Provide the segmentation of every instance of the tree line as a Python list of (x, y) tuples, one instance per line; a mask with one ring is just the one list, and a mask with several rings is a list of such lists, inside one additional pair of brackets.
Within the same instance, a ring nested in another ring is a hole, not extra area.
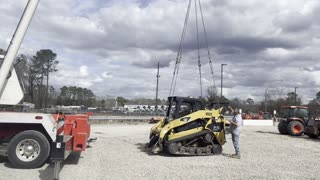
[[(34, 103), (37, 108), (44, 108), (59, 105), (71, 105), (93, 107), (110, 108), (116, 105), (121, 106), (128, 104), (155, 105), (156, 101), (155, 99), (142, 98), (128, 99), (124, 97), (109, 98), (97, 97), (90, 89), (74, 86), (64, 86), (57, 90), (52, 86), (50, 86), (50, 75), (58, 71), (59, 62), (57, 59), (57, 54), (49, 49), (40, 49), (35, 55), (29, 56), (22, 54), (17, 56), (14, 66), (19, 77), (25, 94), (24, 101)], [(219, 96), (216, 88), (211, 87), (207, 89), (206, 97), (199, 97), (204, 103), (209, 102), (216, 102), (225, 101), (229, 102), (232, 107), (241, 109), (246, 113), (256, 113), (261, 111), (270, 112), (276, 111), (280, 112), (282, 105), (301, 105), (302, 101), (295, 92), (290, 92), (286, 94), (284, 90), (280, 88), (270, 89), (271, 90), (266, 89), (264, 96), (264, 100), (261, 102), (257, 102), (252, 98), (242, 99), (237, 97), (233, 98), (221, 97)], [(309, 108), (309, 113), (320, 115), (319, 105), (320, 103), (320, 92), (318, 92), (313, 100), (306, 104)], [(166, 99), (158, 100), (158, 105), (166, 105)], [(5, 54), (4, 50), (0, 48), (0, 54)]]
[(37, 51), (35, 55), (29, 56), (22, 54), (17, 56), (15, 66), (18, 76), (22, 84), (23, 89), (25, 93), (24, 101), (30, 102), (35, 104), (37, 108), (43, 108), (47, 107), (51, 104), (53, 100), (52, 94), (54, 90), (54, 87), (50, 86), (49, 83), (50, 78), (50, 74), (58, 71), (56, 66), (60, 63), (57, 59), (57, 54), (52, 51), (53, 50), (47, 49), (42, 49)]
[(71, 105), (80, 106), (80, 105), (88, 107), (96, 105), (95, 95), (90, 89), (74, 86), (64, 86), (57, 90), (52, 85), (51, 87), (49, 82), (50, 78), (50, 74), (54, 73), (58, 71), (58, 66), (59, 62), (57, 59), (57, 54), (49, 49), (42, 49), (38, 51), (32, 56), (28, 56), (21, 54), (16, 59), (15, 67), (22, 82), (22, 86), (24, 87), (25, 95), (24, 101), (30, 102), (35, 104), (36, 108), (46, 108), (55, 106), (60, 105), (70, 106)]
[(290, 92), (286, 94), (284, 89), (279, 88), (271, 89), (266, 89), (264, 96), (264, 100), (257, 102), (252, 98), (242, 99), (237, 97), (229, 99), (223, 96), (221, 97), (217, 94), (217, 90), (211, 87), (207, 89), (207, 95), (204, 99), (205, 102), (218, 102), (220, 101), (225, 102), (229, 102), (231, 107), (241, 109), (243, 113), (249, 113), (247, 114), (253, 113), (268, 112), (272, 114), (275, 110), (277, 115), (281, 114), (283, 106), (307, 106), (309, 111), (309, 116), (320, 116), (320, 91), (316, 93), (315, 98), (306, 104), (302, 104), (302, 101), (298, 94), (294, 92)]

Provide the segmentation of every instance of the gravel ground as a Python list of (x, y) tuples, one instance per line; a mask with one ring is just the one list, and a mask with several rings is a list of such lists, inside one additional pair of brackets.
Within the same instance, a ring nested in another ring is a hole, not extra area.
[[(276, 127), (243, 127), (240, 140), (241, 144), (242, 156), (240, 160), (231, 158), (227, 156), (234, 153), (230, 135), (227, 135), (227, 142), (223, 147), (223, 151), (224, 155), (212, 156), (194, 156), (190, 157), (161, 155), (151, 155), (144, 151), (144, 145), (148, 140), (149, 130), (152, 125), (146, 124), (127, 125), (125, 124), (103, 124), (103, 125), (92, 125), (92, 136), (98, 137), (97, 141), (91, 144), (92, 147), (80, 154), (72, 154), (64, 163), (60, 175), (61, 180), (80, 180), (127, 179), (179, 179), (183, 180), (188, 179), (254, 179), (320, 179), (320, 140), (312, 140), (305, 136), (299, 137), (292, 137), (284, 135), (279, 135)], [(27, 170), (13, 169), (8, 162), (6, 157), (0, 157), (0, 179), (12, 180), (15, 179), (51, 179), (53, 176), (53, 164), (46, 164), (42, 167), (37, 169)]]

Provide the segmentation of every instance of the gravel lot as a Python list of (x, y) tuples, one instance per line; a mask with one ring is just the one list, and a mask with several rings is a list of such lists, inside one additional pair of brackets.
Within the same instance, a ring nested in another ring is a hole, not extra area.
[[(144, 151), (144, 145), (148, 140), (149, 129), (153, 125), (145, 124), (128, 125), (126, 124), (102, 124), (102, 125), (92, 125), (92, 136), (98, 137), (97, 142), (92, 143), (90, 148), (86, 151), (80, 154), (72, 154), (64, 163), (60, 175), (61, 180), (126, 179), (216, 179), (273, 179), (277, 180), (282, 179), (320, 179), (320, 140), (312, 140), (305, 136), (301, 137), (292, 137), (278, 134), (276, 127), (243, 127), (241, 137), (241, 144), (242, 156), (240, 160), (231, 158), (227, 155), (234, 153), (230, 135), (227, 135), (227, 143), (223, 147), (223, 151), (224, 155), (212, 156), (195, 156), (189, 157), (158, 155), (151, 155)], [(27, 170), (13, 169), (8, 162), (6, 157), (0, 157), (0, 179), (12, 180), (15, 179), (51, 179), (53, 176), (53, 164), (46, 164), (42, 167), (37, 169)]]

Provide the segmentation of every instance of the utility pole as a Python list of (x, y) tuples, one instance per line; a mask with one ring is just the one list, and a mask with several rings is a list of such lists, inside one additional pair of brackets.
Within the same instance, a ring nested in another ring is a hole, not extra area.
[(295, 89), (295, 106), (297, 105), (296, 102), (297, 98), (296, 89), (299, 87), (294, 87)]
[(158, 87), (160, 75), (159, 74), (159, 63), (158, 61), (157, 75), (156, 76), (157, 80), (156, 93), (156, 99), (155, 110), (158, 110)]
[(222, 102), (223, 90), (223, 66), (228, 65), (226, 64), (221, 64), (221, 91), (220, 102)]
[(266, 88), (265, 91), (265, 112), (267, 112), (267, 96), (268, 88)]

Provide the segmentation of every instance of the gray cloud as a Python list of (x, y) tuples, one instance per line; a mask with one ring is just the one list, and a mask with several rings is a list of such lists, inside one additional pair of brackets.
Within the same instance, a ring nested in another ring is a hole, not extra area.
[[(115, 96), (119, 95), (129, 97), (154, 97), (156, 68), (159, 60), (161, 67), (161, 81), (160, 95), (164, 98), (168, 95), (176, 56), (179, 44), (187, 2), (182, 0), (144, 0), (106, 1), (96, 0), (83, 2), (78, 0), (48, 0), (41, 1), (35, 17), (27, 34), (20, 52), (28, 54), (33, 54), (41, 48), (49, 48), (57, 52), (60, 63), (58, 67), (59, 71), (52, 75), (52, 83), (56, 85), (79, 85), (90, 88), (98, 95), (110, 94)], [(287, 0), (281, 2), (276, 0), (266, 1), (255, 0), (251, 1), (242, 0), (234, 1), (210, 0), (202, 0), (202, 4), (208, 39), (209, 46), (214, 64), (215, 85), (220, 86), (220, 63), (227, 63), (224, 73), (225, 92), (228, 97), (235, 97), (261, 99), (266, 88), (282, 88), (289, 92), (292, 88), (298, 85), (305, 101), (312, 99), (320, 84), (319, 76), (320, 72), (317, 63), (319, 58), (320, 44), (318, 32), (320, 28), (318, 20), (320, 5), (318, 1)], [(183, 45), (183, 55), (177, 87), (178, 95), (186, 95), (199, 96), (199, 77), (197, 63), (197, 47), (194, 14), (190, 14), (190, 20), (185, 41)], [(26, 0), (20, 0), (14, 1), (4, 0), (0, 8), (0, 16), (3, 25), (0, 31), (0, 47), (6, 47), (22, 12)], [(200, 41), (204, 88), (212, 85), (205, 44), (201, 27), (200, 30)], [(81, 67), (86, 70), (88, 75), (79, 76)]]
[(275, 20), (275, 23), (285, 31), (295, 33), (302, 31), (307, 30), (311, 27), (313, 21), (311, 16), (304, 15), (300, 13), (296, 12), (295, 12), (282, 16)]

